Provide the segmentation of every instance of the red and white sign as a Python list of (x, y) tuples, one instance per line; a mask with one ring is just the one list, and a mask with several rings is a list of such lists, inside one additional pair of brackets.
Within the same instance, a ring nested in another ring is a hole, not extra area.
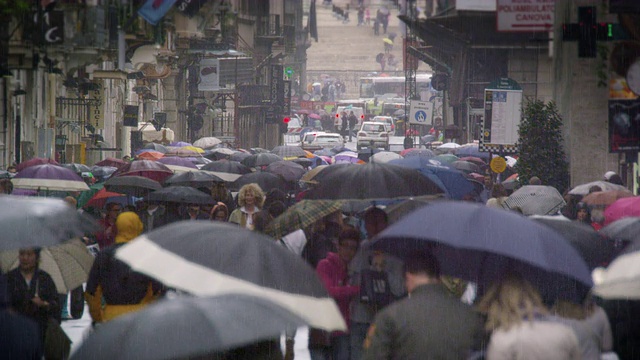
[(555, 0), (497, 0), (497, 31), (510, 32), (525, 32), (548, 31), (553, 27), (554, 21), (554, 16)]

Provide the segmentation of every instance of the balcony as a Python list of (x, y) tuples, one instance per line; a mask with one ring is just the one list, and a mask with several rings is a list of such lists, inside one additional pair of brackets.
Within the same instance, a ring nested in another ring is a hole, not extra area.
[(280, 40), (283, 36), (283, 27), (282, 27), (280, 15), (272, 14), (267, 16), (259, 17), (256, 22), (256, 35), (255, 37), (256, 41), (264, 41), (271, 42)]

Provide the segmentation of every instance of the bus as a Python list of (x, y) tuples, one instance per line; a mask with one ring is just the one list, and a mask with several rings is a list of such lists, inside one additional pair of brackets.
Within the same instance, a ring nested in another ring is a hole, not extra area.
[[(388, 98), (395, 98), (400, 97), (404, 98), (405, 94), (405, 77), (395, 76), (372, 76), (368, 77), (362, 77), (360, 80), (359, 95), (361, 99), (368, 100), (376, 99), (379, 101), (383, 101)], [(431, 73), (416, 74), (417, 87), (417, 91), (420, 95), (421, 100), (428, 101), (436, 92), (431, 86)]]

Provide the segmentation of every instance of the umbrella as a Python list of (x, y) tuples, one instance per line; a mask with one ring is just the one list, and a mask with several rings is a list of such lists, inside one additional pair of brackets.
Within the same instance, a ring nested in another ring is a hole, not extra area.
[(579, 185), (570, 190), (568, 194), (579, 195), (585, 195), (589, 194), (589, 189), (594, 186), (598, 186), (603, 191), (610, 191), (615, 190), (624, 191), (628, 191), (627, 188), (621, 185), (614, 184), (606, 181), (594, 181), (589, 183)]
[(483, 159), (476, 157), (470, 156), (466, 156), (468, 157), (462, 157), (458, 160), (461, 161), (465, 161), (470, 162), (476, 165), (481, 168), (485, 167), (488, 165), (487, 164)]
[[(76, 238), (65, 243), (42, 248), (40, 256), (39, 268), (51, 275), (59, 294), (65, 294), (86, 282), (94, 260), (94, 256), (88, 251), (86, 246), (81, 240)], [(2, 265), (2, 271), (5, 273), (19, 266), (19, 251), (17, 249), (0, 252), (0, 265)]]
[(321, 117), (319, 114), (318, 114), (313, 113), (308, 115), (309, 117), (309, 118), (318, 120), (322, 118)]
[(318, 163), (318, 165), (327, 165), (328, 163), (323, 159), (319, 157), (317, 157), (313, 159), (307, 158), (297, 158), (289, 160), (290, 161), (303, 167), (304, 168), (306, 168)]
[(221, 172), (236, 174), (244, 174), (251, 173), (251, 169), (237, 161), (223, 160), (220, 160), (207, 164), (202, 167), (202, 170), (205, 170)]
[(84, 164), (73, 163), (69, 163), (67, 164), (62, 164), (61, 166), (70, 170), (71, 170), (76, 173), (79, 174), (83, 172), (91, 172), (91, 168), (88, 166)]
[(510, 195), (505, 201), (505, 206), (511, 210), (517, 207), (521, 209), (524, 215), (547, 215), (557, 213), (566, 203), (558, 190), (551, 186), (535, 185), (528, 185), (520, 188)]
[(627, 197), (616, 200), (615, 202), (606, 208), (604, 213), (605, 217), (604, 225), (607, 225), (617, 220), (627, 217), (640, 217), (640, 196), (635, 196), (633, 197)]
[(95, 166), (91, 167), (91, 171), (90, 171), (94, 176), (95, 177), (99, 179), (105, 179), (111, 176), (117, 169), (117, 167), (105, 166), (99, 166), (93, 165)]
[(307, 157), (307, 153), (299, 146), (276, 146), (271, 152), (285, 159), (290, 158)]
[(237, 151), (235, 151), (231, 149), (222, 147), (223, 148), (216, 148), (208, 150), (205, 152), (204, 157), (211, 160), (216, 160), (227, 159), (236, 152)]
[(168, 286), (200, 296), (210, 296), (232, 293), (254, 295), (281, 305), (304, 319), (312, 327), (327, 330), (346, 330), (346, 325), (334, 301), (329, 295), (313, 269), (301, 258), (281, 246), (268, 236), (226, 223), (199, 221), (181, 221), (151, 231), (126, 244), (117, 250), (116, 257), (130, 265), (132, 269), (155, 278)]
[(318, 182), (314, 180), (313, 180), (316, 175), (322, 171), (327, 168), (328, 165), (320, 165), (307, 172), (302, 176), (300, 180), (307, 183), (313, 183), (317, 184)]
[(402, 159), (402, 158), (403, 157), (396, 153), (387, 151), (382, 151), (372, 155), (369, 159), (369, 162), (383, 163), (387, 163), (393, 160)]
[(320, 183), (310, 194), (310, 198), (321, 199), (379, 199), (425, 195), (443, 193), (442, 189), (432, 181), (415, 170), (391, 164), (368, 163), (363, 165), (340, 164), (327, 167), (313, 179)]
[(591, 207), (601, 207), (603, 208), (614, 203), (617, 199), (628, 197), (633, 197), (634, 195), (629, 191), (611, 190), (613, 191), (601, 191), (590, 193), (583, 197), (581, 201), (587, 204)]
[(237, 151), (237, 152), (229, 156), (229, 160), (234, 161), (240, 162), (251, 155), (251, 154), (245, 152), (239, 151)]
[(103, 208), (106, 203), (112, 201), (125, 202), (126, 204), (127, 199), (126, 195), (119, 193), (107, 191), (105, 188), (102, 188), (92, 196), (89, 200), (84, 206), (98, 208)]
[(325, 149), (318, 150), (314, 152), (315, 155), (320, 156), (327, 156), (332, 157), (336, 154), (330, 149), (324, 148)]
[(480, 152), (479, 148), (479, 144), (473, 143), (468, 143), (470, 144), (465, 144), (459, 147), (454, 150), (454, 154), (458, 156), (458, 157), (462, 157), (471, 156), (489, 160), (489, 152)]
[(283, 160), (283, 158), (275, 154), (269, 153), (256, 153), (258, 154), (253, 154), (247, 157), (240, 162), (246, 166), (251, 168), (255, 168), (269, 165), (270, 163)]
[(464, 172), (469, 173), (478, 173), (481, 171), (479, 166), (471, 162), (467, 161), (458, 160), (451, 163), (452, 167)]
[(164, 157), (156, 161), (158, 161), (163, 164), (168, 165), (174, 165), (186, 167), (194, 169), (197, 169), (197, 166), (191, 161), (187, 158), (177, 157)]
[(151, 142), (146, 144), (141, 148), (145, 149), (149, 149), (163, 153), (165, 153), (169, 150), (164, 145), (156, 143)]
[(205, 193), (192, 187), (186, 186), (173, 186), (150, 192), (146, 199), (151, 202), (167, 202), (187, 204), (199, 204), (203, 205), (214, 204), (216, 203), (210, 194)]
[[(71, 358), (78, 359), (110, 360), (115, 359), (185, 359), (228, 350), (264, 340), (278, 339), (285, 330), (308, 324), (305, 320), (271, 301), (262, 297), (237, 294), (228, 294), (201, 298), (184, 296), (176, 299), (165, 299), (151, 305), (132, 315), (118, 318), (101, 326), (82, 342)], [(175, 336), (178, 334), (189, 334), (189, 336)]]
[(0, 170), (0, 179), (7, 179), (12, 178), (13, 174), (5, 170)]
[(551, 217), (535, 218), (535, 220), (551, 228), (562, 235), (581, 255), (591, 270), (599, 266), (605, 266), (613, 259), (616, 252), (615, 243), (596, 231), (589, 225), (576, 221), (558, 220)]
[(503, 180), (502, 185), (506, 188), (504, 189), (513, 190), (519, 185), (518, 177), (518, 175), (517, 173), (510, 176), (504, 181)]
[(441, 145), (440, 145), (435, 149), (440, 149), (438, 150), (445, 149), (447, 150), (452, 149), (456, 149), (462, 146), (456, 143), (450, 142), (449, 143), (445, 143)]
[(153, 160), (158, 160), (164, 157), (165, 155), (164, 153), (152, 150), (146, 149), (142, 149), (144, 150), (140, 150), (136, 155), (137, 160), (138, 159), (145, 160), (150, 160), (155, 161)]
[(445, 166), (439, 165), (439, 162), (420, 157), (407, 157), (403, 159), (391, 161), (391, 164), (416, 169), (421, 173), (443, 188), (450, 198), (460, 200), (469, 193), (474, 190), (474, 185), (466, 177), (462, 172), (456, 169)]
[(244, 174), (234, 182), (230, 188), (239, 190), (243, 186), (252, 183), (258, 184), (263, 191), (266, 192), (272, 189), (278, 189), (286, 191), (288, 187), (286, 181), (281, 177), (277, 175), (267, 172), (256, 172), (254, 173)]
[(118, 168), (126, 164), (128, 164), (129, 163), (125, 161), (120, 159), (109, 157), (105, 159), (96, 163), (95, 162), (95, 166), (107, 166), (114, 167)]
[(605, 270), (594, 271), (594, 282), (596, 283), (593, 289), (593, 293), (598, 296), (605, 299), (640, 300), (640, 251), (633, 252), (621, 255), (615, 259)]
[(405, 115), (405, 110), (403, 109), (399, 109), (395, 111), (394, 110), (393, 116), (397, 116), (396, 117)]
[(65, 202), (59, 199), (47, 198), (29, 198), (17, 196), (1, 196), (0, 201), (0, 229), (2, 229), (2, 241), (0, 241), (0, 250), (9, 250), (27, 247), (41, 247), (55, 245), (62, 242), (98, 230), (95, 222), (90, 218), (79, 213)]
[(26, 189), (33, 189), (38, 190), (40, 189), (52, 191), (84, 191), (89, 189), (87, 185), (82, 178), (73, 171), (57, 165), (49, 164), (42, 164), (28, 167), (19, 172), (12, 180), (13, 185), (17, 188)]
[(199, 147), (195, 146), (185, 146), (180, 149), (187, 150), (188, 150), (196, 152), (200, 154), (206, 153), (205, 152), (205, 150)]
[(403, 217), (421, 207), (424, 206), (439, 198), (429, 195), (428, 196), (414, 197), (403, 199), (401, 201), (387, 205), (384, 210), (387, 214), (389, 224), (392, 224), (398, 221)]
[(474, 172), (470, 172), (472, 173), (468, 173), (467, 176), (470, 180), (473, 180), (481, 183), (484, 181), (485, 177), (484, 175)]
[(419, 157), (432, 158), (436, 156), (431, 150), (427, 149), (418, 149), (414, 148), (412, 149), (406, 149), (409, 151), (403, 151), (404, 155), (401, 151), (400, 155), (404, 157)]
[(625, 243), (634, 242), (640, 243), (640, 218), (636, 217), (627, 217), (613, 222), (603, 227), (600, 231), (600, 233), (615, 241), (620, 241)]
[(278, 239), (294, 231), (305, 228), (328, 215), (340, 210), (343, 204), (343, 201), (329, 200), (302, 200), (289, 208), (282, 214), (272, 221), (267, 228), (266, 233)]
[(392, 45), (394, 44), (393, 40), (392, 40), (388, 38), (383, 38), (382, 41), (386, 44)]
[(211, 148), (223, 142), (219, 139), (215, 137), (204, 137), (197, 140), (193, 143), (193, 146), (205, 149)]
[(257, 147), (253, 148), (250, 148), (250, 153), (252, 154), (269, 153), (269, 150), (263, 148)]
[(439, 154), (441, 155), (437, 155), (432, 159), (438, 161), (443, 164), (450, 164), (460, 159), (456, 156), (452, 154)]
[(333, 157), (333, 163), (336, 164), (362, 164), (365, 162), (360, 159), (359, 158), (358, 153), (351, 151), (344, 151), (337, 154)]
[(537, 287), (545, 299), (563, 298), (581, 303), (592, 285), (591, 274), (586, 264), (577, 251), (558, 233), (546, 226), (513, 212), (496, 209), (469, 202), (441, 201), (419, 208), (386, 229), (375, 238), (372, 244), (373, 250), (381, 250), (403, 258), (422, 249), (430, 249), (440, 262), (442, 273), (478, 283), (482, 287), (487, 286), (511, 271), (515, 271)]
[(121, 193), (137, 197), (145, 197), (152, 191), (161, 189), (162, 187), (160, 183), (147, 177), (131, 175), (132, 176), (120, 176), (112, 177), (103, 184), (106, 190), (118, 193)]
[(171, 186), (188, 186), (196, 188), (204, 187), (209, 188), (216, 182), (224, 182), (224, 180), (210, 173), (198, 171), (192, 171), (188, 172), (184, 172), (173, 175), (165, 180), (163, 184)]
[(169, 146), (174, 147), (179, 147), (192, 146), (192, 144), (187, 142), (179, 141), (177, 142), (173, 142), (169, 144)]
[(280, 176), (285, 180), (290, 182), (294, 182), (299, 180), (306, 172), (305, 168), (299, 164), (289, 161), (284, 160), (271, 163), (266, 167), (264, 171), (270, 173)]
[(195, 171), (208, 173), (217, 177), (221, 179), (226, 182), (233, 182), (242, 176), (239, 174), (235, 174), (222, 172), (203, 170), (197, 170), (192, 168), (179, 166), (175, 165), (165, 165), (169, 168), (176, 174), (187, 172), (191, 172)]
[(36, 157), (26, 161), (20, 163), (16, 165), (16, 171), (19, 172), (31, 166), (38, 165), (46, 164), (50, 164), (59, 165), (59, 163), (53, 159), (43, 158)]
[(166, 178), (172, 175), (174, 173), (165, 165), (156, 161), (142, 160), (135, 160), (119, 168), (111, 177), (125, 176), (129, 176), (133, 175), (146, 177), (155, 181), (162, 182)]
[(167, 157), (173, 157), (171, 156), (180, 157), (201, 157), (202, 155), (197, 151), (191, 149), (183, 148), (175, 148), (169, 149), (168, 153), (163, 154)]

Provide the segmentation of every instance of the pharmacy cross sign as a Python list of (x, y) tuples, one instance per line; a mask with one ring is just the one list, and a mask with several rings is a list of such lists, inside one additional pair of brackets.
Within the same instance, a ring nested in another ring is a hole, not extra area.
[(578, 57), (583, 58), (589, 58), (596, 57), (597, 51), (596, 41), (605, 41), (620, 40), (629, 38), (619, 24), (609, 23), (598, 23), (596, 20), (596, 7), (578, 7), (578, 23), (563, 24), (563, 41), (578, 41)]

